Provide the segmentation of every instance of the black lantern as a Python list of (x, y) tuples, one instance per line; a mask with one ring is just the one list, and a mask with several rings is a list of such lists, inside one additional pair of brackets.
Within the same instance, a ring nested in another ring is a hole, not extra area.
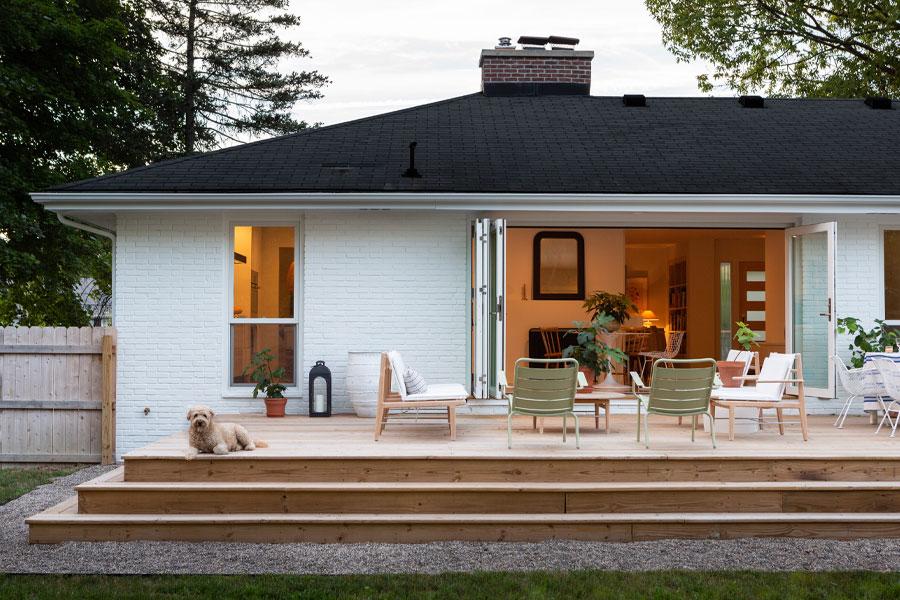
[(332, 398), (332, 391), (331, 372), (325, 365), (324, 361), (316, 361), (315, 366), (310, 369), (309, 376), (309, 389), (308, 393), (309, 405), (309, 416), (314, 417), (326, 417), (331, 416)]

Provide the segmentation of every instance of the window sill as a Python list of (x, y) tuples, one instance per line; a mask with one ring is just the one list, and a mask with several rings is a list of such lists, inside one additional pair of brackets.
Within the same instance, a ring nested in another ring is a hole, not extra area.
[[(222, 399), (228, 399), (254, 400), (252, 396), (252, 388), (227, 388), (222, 393)], [(289, 388), (284, 392), (283, 396), (288, 399), (302, 399), (303, 395), (299, 388)], [(261, 396), (255, 400), (262, 400), (265, 399)]]

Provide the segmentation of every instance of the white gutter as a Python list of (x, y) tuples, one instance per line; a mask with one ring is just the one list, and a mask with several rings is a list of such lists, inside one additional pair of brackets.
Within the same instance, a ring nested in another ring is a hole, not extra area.
[(107, 212), (157, 210), (256, 210), (279, 209), (379, 210), (392, 209), (415, 210), (462, 210), (466, 211), (519, 210), (562, 212), (575, 211), (623, 212), (728, 213), (826, 213), (863, 214), (900, 212), (900, 195), (797, 195), (751, 194), (567, 194), (380, 192), (356, 193), (176, 193), (162, 192), (132, 193), (42, 192), (30, 194), (33, 199), (53, 211), (73, 210), (91, 212)]
[(116, 260), (115, 256), (116, 252), (116, 234), (112, 231), (108, 229), (74, 220), (57, 212), (57, 218), (62, 224), (110, 239), (112, 244), (111, 257), (111, 291), (110, 314), (113, 325), (115, 325), (115, 300), (116, 278)]

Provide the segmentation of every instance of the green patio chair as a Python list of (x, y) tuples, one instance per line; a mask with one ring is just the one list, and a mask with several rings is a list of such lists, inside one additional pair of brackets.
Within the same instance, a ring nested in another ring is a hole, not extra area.
[[(547, 417), (560, 416), (563, 420), (563, 442), (566, 443), (567, 417), (572, 416), (575, 423), (576, 448), (580, 448), (580, 436), (578, 418), (574, 411), (574, 403), (577, 384), (578, 364), (576, 360), (571, 358), (561, 359), (543, 359), (521, 358), (515, 362), (515, 379), (512, 394), (508, 395), (508, 447), (511, 448), (512, 430), (512, 418), (515, 414), (536, 417)], [(527, 365), (532, 364), (540, 364), (543, 368), (535, 368)]]
[[(656, 360), (653, 364), (651, 386), (645, 386), (638, 373), (632, 371), (633, 392), (640, 401), (639, 412), (643, 410), (645, 414), (643, 426), (645, 437), (645, 447), (650, 448), (648, 417), (652, 414), (680, 417), (691, 416), (692, 420), (691, 440), (694, 442), (698, 416), (709, 416), (712, 445), (716, 448), (715, 431), (715, 420), (710, 410), (710, 398), (717, 365), (713, 359), (673, 359), (665, 358)], [(636, 438), (640, 441), (640, 422)]]

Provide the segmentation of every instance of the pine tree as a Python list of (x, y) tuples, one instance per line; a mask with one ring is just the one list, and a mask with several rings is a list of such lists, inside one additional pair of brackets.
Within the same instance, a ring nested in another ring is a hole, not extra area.
[(286, 73), (277, 70), (278, 63), (286, 59), (308, 57), (309, 53), (301, 44), (281, 39), (277, 33), (300, 25), (299, 17), (286, 12), (287, 0), (149, 0), (155, 26), (163, 35), (162, 41), (167, 53), (166, 62), (172, 70), (173, 78), (180, 82), (183, 99), (181, 111), (183, 147), (186, 153), (214, 148), (226, 141), (243, 141), (252, 136), (291, 133), (307, 127), (307, 122), (292, 117), (291, 110), (298, 101), (321, 98), (320, 89), (330, 80), (316, 71), (293, 71)]

